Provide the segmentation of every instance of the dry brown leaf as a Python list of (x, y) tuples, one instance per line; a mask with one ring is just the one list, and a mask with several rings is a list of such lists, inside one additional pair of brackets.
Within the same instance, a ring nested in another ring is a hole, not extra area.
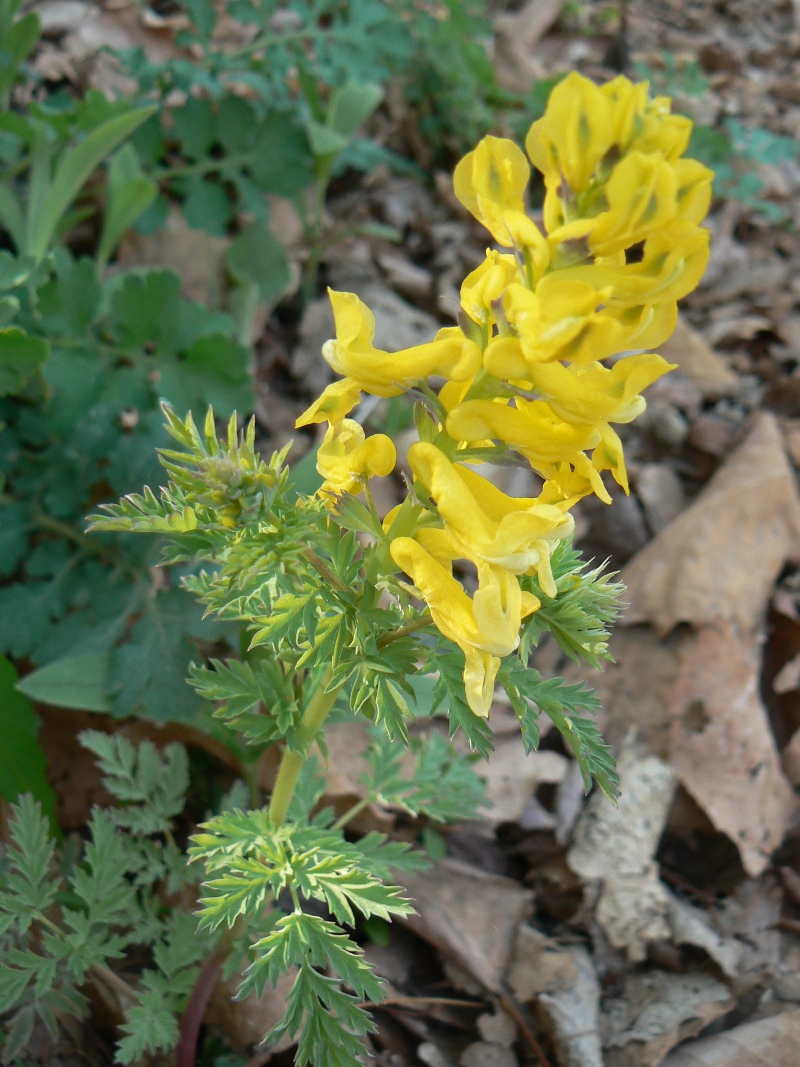
[(762, 620), (774, 583), (787, 560), (800, 558), (800, 502), (794, 476), (785, 455), (777, 423), (771, 415), (760, 414), (748, 436), (708, 484), (697, 500), (664, 530), (625, 567), (622, 575), (630, 606), (623, 619), (626, 624), (649, 621), (664, 635), (682, 621), (699, 627), (720, 621), (731, 622), (748, 631), (754, 630)]
[(669, 893), (670, 901), (669, 919), (672, 930), (672, 936), (675, 943), (690, 945), (701, 948), (713, 959), (728, 978), (736, 978), (742, 953), (742, 944), (734, 938), (721, 936), (712, 926), (706, 913), (685, 901)]
[(739, 850), (745, 870), (755, 877), (768, 865), (771, 853), (781, 843), (796, 805), (790, 784), (783, 774), (767, 715), (759, 695), (760, 646), (755, 636), (739, 636), (731, 626), (705, 627), (684, 658), (670, 698), (670, 761), (682, 784), (706, 813), (716, 828), (731, 837)]
[(547, 993), (543, 992), (537, 999), (537, 1007), (559, 1056), (558, 1062), (565, 1067), (603, 1067), (599, 1027), (600, 986), (590, 955), (581, 945), (568, 950), (576, 972), (576, 980), (565, 989)]
[(494, 824), (519, 821), (538, 785), (544, 783), (556, 784), (564, 779), (570, 763), (562, 754), (545, 750), (526, 753), (518, 735), (497, 740), (495, 750), (481, 770), (487, 781), (488, 812), (481, 815)]
[(678, 364), (679, 372), (689, 376), (708, 392), (720, 394), (738, 389), (740, 379), (728, 366), (724, 359), (713, 350), (700, 333), (693, 328), (680, 316), (671, 337), (659, 348), (659, 352), (668, 362)]
[(669, 900), (666, 889), (659, 879), (658, 867), (653, 858), (665, 823), (675, 787), (674, 773), (668, 765), (655, 756), (645, 756), (637, 746), (629, 745), (621, 752), (618, 764), (621, 794), (618, 807), (613, 807), (599, 794), (594, 795), (576, 824), (568, 859), (570, 868), (586, 880), (597, 880), (602, 884), (595, 917), (613, 946), (626, 951), (631, 961), (645, 959), (647, 943), (670, 937), (670, 928), (667, 919)]
[(519, 927), (531, 907), (531, 894), (511, 879), (489, 874), (458, 861), (447, 858), (423, 872), (399, 875), (398, 882), (405, 887), (414, 903), (417, 913), (404, 920), (412, 929), (453, 959), (492, 992), (498, 992), (507, 970)]
[(800, 728), (792, 736), (788, 744), (784, 749), (781, 755), (781, 760), (784, 771), (792, 785), (800, 787)]
[(605, 1067), (658, 1067), (666, 1053), (680, 1042), (699, 1033), (707, 1024), (730, 1009), (733, 1001), (726, 985), (702, 971), (674, 974), (661, 971), (630, 974), (626, 979), (623, 997), (607, 1001), (604, 1020), (607, 1026)]
[[(229, 979), (221, 979), (214, 988), (204, 1019), (204, 1023), (221, 1028), (234, 1049), (244, 1052), (261, 1043), (268, 1031), (284, 1018), (287, 1010), (287, 1000), (296, 976), (296, 970), (279, 977), (276, 987), (268, 989), (261, 999), (254, 992), (241, 1001), (234, 999), (238, 988), (242, 981), (243, 973), (234, 974)], [(277, 1052), (290, 1047), (294, 1042), (286, 1034), (272, 1049)]]
[(170, 208), (165, 227), (150, 235), (143, 235), (131, 230), (122, 240), (117, 253), (119, 264), (127, 268), (141, 266), (157, 266), (162, 269), (174, 269), (182, 278), (182, 293), (187, 299), (194, 300), (213, 306), (217, 306), (224, 283), (224, 257), (230, 242), (229, 238), (216, 237), (190, 227), (179, 208), (174, 205)]
[(800, 1061), (800, 1010), (795, 1009), (773, 1017), (737, 1027), (733, 1030), (694, 1041), (671, 1053), (663, 1062), (662, 1067), (795, 1067)]
[(501, 85), (515, 92), (524, 91), (545, 75), (545, 69), (536, 57), (536, 44), (558, 18), (566, 0), (528, 0), (517, 11), (497, 15), (495, 22), (494, 63), (498, 79)]
[(522, 926), (509, 973), (509, 986), (516, 999), (523, 1002), (534, 1002), (559, 1054), (559, 1063), (566, 1067), (602, 1067), (603, 1063), (599, 1032), (600, 986), (590, 958), (582, 947), (566, 948), (529, 926)]
[[(327, 749), (327, 760), (318, 747), (314, 747), (313, 752), (322, 765), (326, 767), (326, 781), (325, 800), (333, 804), (338, 816), (342, 815), (366, 795), (366, 788), (359, 780), (367, 770), (367, 764), (362, 756), (370, 744), (367, 719), (362, 718), (353, 721), (330, 724), (325, 729), (325, 745)], [(351, 824), (352, 828), (363, 833), (373, 830), (389, 832), (394, 824), (394, 817), (384, 809), (372, 804), (356, 815)]]

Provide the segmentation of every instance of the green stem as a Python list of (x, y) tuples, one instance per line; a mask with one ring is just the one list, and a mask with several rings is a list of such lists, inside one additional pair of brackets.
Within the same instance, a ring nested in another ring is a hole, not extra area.
[(331, 827), (332, 830), (336, 830), (341, 829), (345, 826), (357, 815), (371, 804), (376, 799), (374, 794), (369, 793), (345, 812)]
[(418, 618), (392, 631), (388, 631), (379, 637), (376, 643), (378, 648), (381, 649), (393, 642), (413, 632), (431, 625), (432, 621), (429, 609), (425, 609)]
[(304, 713), (297, 731), (296, 750), (285, 748), (283, 754), (269, 808), (269, 814), (273, 824), (278, 827), (285, 822), (289, 806), (301, 771), (308, 757), (308, 750), (331, 710), (342, 685), (325, 691), (333, 673), (332, 667), (328, 667), (322, 677)]

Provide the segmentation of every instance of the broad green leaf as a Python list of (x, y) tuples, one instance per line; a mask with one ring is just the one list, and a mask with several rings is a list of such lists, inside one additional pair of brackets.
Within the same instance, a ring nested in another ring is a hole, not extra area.
[(52, 239), (59, 222), (89, 176), (105, 157), (140, 125), (155, 112), (155, 107), (148, 106), (135, 109), (108, 119), (95, 129), (79, 144), (63, 153), (56, 167), (46, 198), (36, 212), (29, 217), (28, 246), (25, 250), (37, 260), (43, 257)]
[(0, 328), (0, 396), (14, 395), (20, 392), (28, 379), (36, 374), (49, 355), (49, 347), (44, 339), (27, 335), (23, 330), (17, 327)]
[(313, 448), (291, 468), (289, 484), (299, 496), (313, 496), (323, 483), (323, 479), (317, 470), (317, 449)]
[(202, 621), (202, 610), (188, 594), (178, 589), (170, 589), (150, 602), (147, 610), (132, 629), (126, 642), (113, 651), (109, 685), (113, 715), (120, 718), (134, 713), (146, 715), (157, 721), (191, 721), (200, 706), (200, 700), (186, 681), (190, 663), (198, 654), (189, 634), (212, 640), (226, 631), (222, 626)]
[(14, 23), (9, 32), (7, 40), (7, 46), (17, 64), (21, 63), (27, 58), (37, 41), (41, 30), (39, 16), (34, 12), (30, 12)]
[(188, 194), (182, 205), (185, 219), (193, 229), (202, 230), (214, 236), (224, 237), (233, 212), (233, 206), (223, 186), (202, 176), (193, 176), (188, 182)]
[(230, 273), (238, 283), (251, 282), (257, 286), (261, 300), (280, 295), (288, 286), (290, 279), (288, 261), (283, 247), (263, 222), (253, 222), (234, 239), (226, 254), (226, 265)]
[(32, 699), (51, 705), (100, 712), (109, 712), (108, 684), (111, 656), (107, 653), (96, 653), (65, 658), (46, 665), (26, 676), (17, 686), (20, 691)]
[(108, 190), (103, 228), (97, 250), (98, 269), (102, 269), (108, 261), (114, 249), (123, 235), (152, 204), (158, 193), (158, 184), (143, 174), (135, 149), (131, 144), (125, 144), (115, 156), (109, 169)]
[(37, 739), (40, 723), (29, 699), (17, 690), (18, 676), (17, 671), (7, 659), (0, 657), (0, 735), (3, 739), (0, 745), (0, 795), (11, 803), (24, 793), (29, 793), (41, 803), (43, 811), (50, 818), (52, 829), (57, 830), (55, 815), (55, 795), (46, 777), (46, 760)]
[(307, 128), (310, 145), (315, 156), (323, 159), (340, 153), (348, 146), (349, 138), (327, 125), (312, 120), (308, 122)]
[(23, 558), (28, 547), (28, 536), (31, 526), (26, 509), (21, 503), (13, 502), (0, 507), (0, 576), (7, 577), (13, 573)]
[(345, 85), (336, 88), (331, 95), (327, 119), (328, 125), (339, 134), (348, 137), (372, 114), (382, 101), (384, 92), (381, 86), (370, 83), (363, 84), (349, 80)]
[(313, 177), (311, 149), (306, 132), (287, 115), (276, 111), (270, 111), (258, 128), (254, 148), (254, 158), (250, 168), (253, 178), (266, 190), (288, 197), (295, 197), (311, 183)]

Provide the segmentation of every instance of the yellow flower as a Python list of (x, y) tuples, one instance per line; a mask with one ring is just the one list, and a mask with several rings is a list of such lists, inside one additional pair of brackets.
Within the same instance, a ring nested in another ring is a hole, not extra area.
[(675, 161), (687, 150), (693, 125), (692, 121), (686, 116), (671, 114), (671, 100), (667, 97), (656, 97), (649, 101), (634, 128), (632, 139), (628, 147), (643, 152), (660, 152), (667, 160)]
[(594, 83), (574, 72), (556, 85), (550, 95), (544, 116), (531, 126), (525, 142), (528, 155), (533, 163), (543, 174), (548, 190), (557, 189), (563, 178), (573, 195), (587, 191), (595, 172), (614, 142), (613, 104)]
[(493, 306), (503, 295), (508, 285), (516, 279), (518, 274), (518, 266), (514, 255), (500, 253), (495, 250), (489, 249), (482, 264), (465, 278), (461, 288), (460, 297), (461, 306), (473, 321), (481, 325), (487, 325), (495, 322)]
[(626, 330), (621, 320), (603, 309), (611, 294), (611, 290), (598, 290), (585, 281), (561, 277), (562, 272), (556, 271), (544, 276), (533, 292), (516, 282), (507, 287), (503, 304), (507, 320), (518, 332), (523, 364), (513, 359), (513, 349), (501, 345), (489, 346), (484, 355), (484, 367), (494, 376), (507, 381), (529, 378), (527, 367), (541, 362), (558, 361), (589, 362), (603, 359), (627, 346)]
[(456, 327), (440, 329), (433, 341), (393, 353), (377, 349), (373, 345), (375, 321), (371, 311), (354, 294), (329, 291), (336, 327), (336, 339), (325, 342), (322, 355), (336, 372), (352, 380), (362, 390), (370, 394), (387, 397), (399, 395), (408, 387), (431, 376), (440, 375), (457, 381), (473, 378), (480, 366), (481, 350)]
[(457, 197), (470, 213), (487, 228), (498, 243), (504, 246), (531, 246), (542, 254), (547, 252), (544, 236), (525, 212), (523, 197), (530, 176), (530, 167), (521, 149), (509, 139), (487, 136), (457, 164), (454, 174), (454, 190)]
[(409, 451), (409, 463), (416, 477), (430, 493), (447, 532), (464, 558), (498, 567), (515, 574), (536, 572), (547, 596), (555, 596), (555, 588), (550, 567), (550, 542), (569, 536), (574, 527), (573, 519), (562, 507), (541, 503), (535, 499), (510, 497), (484, 478), (462, 465), (451, 463), (441, 450), (428, 443), (416, 442)]
[(344, 419), (330, 426), (317, 452), (317, 470), (325, 480), (319, 492), (324, 496), (334, 496), (359, 491), (364, 478), (388, 475), (394, 467), (396, 460), (396, 451), (391, 439), (383, 434), (376, 434), (366, 438), (363, 428), (354, 420)]
[(299, 416), (295, 424), (296, 429), (313, 423), (327, 422), (332, 423), (340, 422), (360, 401), (361, 389), (357, 382), (345, 378), (328, 386), (316, 401)]
[[(564, 496), (579, 498), (592, 491), (607, 503), (611, 501), (600, 476), (584, 452), (602, 443), (601, 431), (589, 424), (574, 425), (560, 419), (544, 401), (527, 401), (516, 397), (515, 406), (488, 400), (471, 400), (458, 405), (448, 416), (446, 429), (454, 439), (469, 441), (489, 439), (500, 440), (524, 456), (541, 476), (565, 486)], [(577, 492), (570, 478), (572, 468), (581, 477), (583, 488)]]
[(625, 263), (610, 256), (607, 263), (601, 262), (564, 268), (564, 278), (586, 281), (598, 287), (611, 287), (610, 302), (611, 306), (626, 307), (677, 301), (696, 288), (708, 262), (709, 250), (709, 231), (679, 219), (653, 234), (645, 241), (641, 261), (637, 263)]
[(589, 247), (594, 255), (603, 257), (628, 248), (646, 239), (679, 217), (694, 223), (700, 222), (707, 212), (711, 200), (713, 172), (692, 160), (682, 160), (675, 164), (669, 163), (659, 155), (633, 152), (625, 156), (614, 169), (605, 189), (608, 210), (597, 216), (594, 227), (589, 236)]
[(610, 369), (596, 363), (583, 366), (572, 365), (568, 368), (556, 363), (541, 364), (531, 369), (531, 378), (535, 387), (543, 394), (555, 413), (568, 422), (584, 423), (600, 428), (607, 422), (629, 423), (644, 411), (646, 404), (640, 392), (674, 367), (656, 354), (648, 353), (622, 358)]
[(413, 538), (400, 537), (391, 542), (390, 551), (397, 566), (408, 575), (430, 610), (433, 622), (442, 634), (460, 647), (465, 656), (464, 684), (467, 701), (474, 714), (485, 718), (491, 708), (495, 680), (502, 656), (510, 654), (518, 645), (521, 620), (540, 606), (538, 600), (530, 594), (521, 592), (517, 577), (501, 567), (479, 566), (479, 588), (472, 601), (449, 569)]

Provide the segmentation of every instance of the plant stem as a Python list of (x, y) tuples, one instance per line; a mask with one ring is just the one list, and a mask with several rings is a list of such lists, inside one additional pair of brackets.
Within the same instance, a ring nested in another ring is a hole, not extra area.
[(300, 773), (308, 755), (308, 750), (331, 710), (342, 685), (326, 692), (326, 687), (332, 677), (333, 669), (329, 666), (323, 675), (304, 713), (297, 731), (297, 750), (284, 749), (283, 754), (269, 808), (269, 814), (274, 826), (280, 826), (285, 822), (288, 810)]
[(366, 808), (376, 799), (374, 794), (369, 793), (345, 812), (332, 826), (333, 830), (341, 829), (345, 826), (357, 815)]
[(208, 958), (202, 966), (179, 1024), (179, 1041), (176, 1050), (176, 1067), (195, 1067), (199, 1032), (212, 994), (222, 971), (222, 967), (230, 951), (231, 945), (224, 942)]
[(416, 620), (410, 622), (392, 631), (388, 631), (379, 637), (376, 643), (378, 648), (382, 649), (396, 640), (425, 627), (431, 625), (432, 621), (429, 609), (424, 609)]

